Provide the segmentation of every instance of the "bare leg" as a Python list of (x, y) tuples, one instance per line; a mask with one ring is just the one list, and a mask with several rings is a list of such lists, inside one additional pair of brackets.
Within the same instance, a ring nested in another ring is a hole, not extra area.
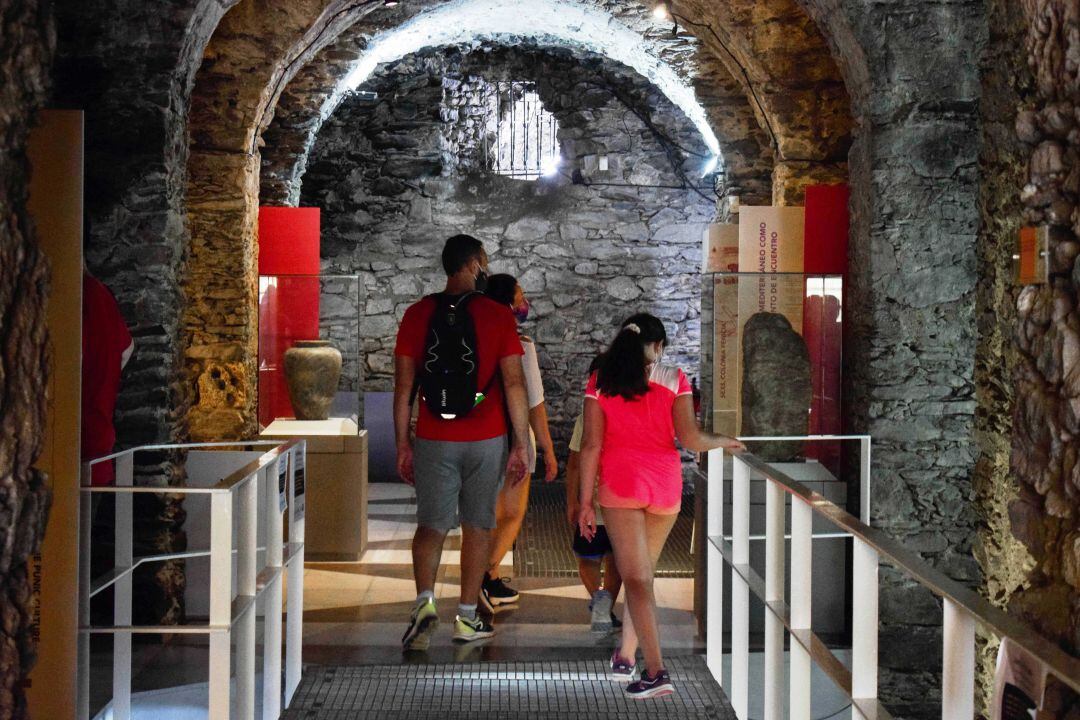
[(646, 669), (652, 676), (663, 668), (653, 590), (653, 580), (655, 565), (677, 516), (649, 514), (641, 510), (614, 508), (604, 508), (606, 526), (615, 552), (616, 562), (625, 587), (628, 616), (624, 621), (621, 655), (632, 661), (640, 642), (645, 658)]
[(604, 557), (603, 566), (603, 586), (612, 596), (613, 604), (617, 598), (622, 587), (622, 580), (617, 568), (614, 555), (610, 553)]
[(469, 605), (477, 604), (481, 585), (487, 567), (487, 560), (490, 550), (492, 531), (462, 523), (461, 572), (460, 603)]
[(445, 531), (427, 527), (419, 526), (416, 531), (412, 543), (412, 551), (414, 578), (418, 595), (425, 591), (434, 591), (438, 570), (440, 565), (443, 543), (446, 535)]
[(505, 481), (499, 493), (496, 511), (497, 525), (492, 534), (490, 557), (487, 569), (493, 577), (497, 575), (500, 563), (513, 546), (519, 533), (527, 509), (531, 476), (526, 475), (524, 479), (515, 486)]
[(594, 595), (601, 586), (601, 564), (596, 561), (582, 558), (578, 558), (578, 568), (580, 578), (590, 597)]

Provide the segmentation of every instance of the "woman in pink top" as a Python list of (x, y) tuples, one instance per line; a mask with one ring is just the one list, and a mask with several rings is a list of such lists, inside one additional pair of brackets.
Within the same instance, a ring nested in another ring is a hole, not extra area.
[(612, 655), (611, 668), (617, 680), (632, 681), (639, 641), (644, 654), (645, 668), (638, 680), (628, 685), (626, 693), (637, 698), (659, 697), (675, 691), (662, 663), (652, 586), (655, 566), (679, 511), (682, 492), (682, 466), (675, 439), (687, 450), (701, 452), (717, 448), (743, 448), (738, 440), (702, 431), (697, 425), (693, 410), (692, 388), (680, 369), (659, 363), (668, 338), (662, 321), (648, 313), (641, 313), (626, 319), (597, 371), (588, 380), (584, 412), (584, 439), (580, 456), (581, 500), (578, 522), (581, 534), (590, 539), (595, 532), (595, 516), (591, 502), (594, 478), (599, 477), (598, 504), (602, 507), (617, 566), (623, 579), (628, 615), (624, 620), (622, 646)]

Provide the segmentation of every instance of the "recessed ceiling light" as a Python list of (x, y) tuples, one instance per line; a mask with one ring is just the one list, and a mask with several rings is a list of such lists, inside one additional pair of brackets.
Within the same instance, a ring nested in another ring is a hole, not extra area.
[(655, 18), (662, 20), (670, 19), (670, 14), (667, 3), (658, 3), (653, 9), (652, 13)]

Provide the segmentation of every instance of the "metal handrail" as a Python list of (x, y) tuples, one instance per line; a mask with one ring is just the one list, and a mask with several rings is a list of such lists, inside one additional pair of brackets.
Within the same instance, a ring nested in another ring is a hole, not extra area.
[[(91, 479), (93, 465), (116, 461), (116, 487), (99, 487), (83, 484), (80, 515), (79, 716), (86, 718), (89, 712), (89, 637), (98, 634), (113, 635), (113, 693), (110, 705), (114, 717), (123, 720), (131, 715), (132, 637), (141, 634), (197, 634), (209, 637), (209, 713), (215, 720), (229, 718), (233, 698), (240, 718), (254, 717), (256, 689), (256, 614), (263, 615), (262, 718), (278, 718), (282, 704), (287, 707), (300, 682), (301, 666), (304, 538), (303, 493), (298, 466), (306, 466), (306, 442), (301, 439), (140, 446), (85, 462), (83, 478)], [(198, 624), (141, 626), (132, 624), (132, 580), (135, 569), (146, 563), (204, 557), (210, 560), (209, 617)], [(136, 557), (133, 552), (133, 494), (148, 492), (158, 494), (202, 494), (209, 502), (209, 548)], [(134, 457), (141, 452), (217, 450), (237, 447), (248, 462), (219, 479), (227, 467), (205, 473), (202, 479), (212, 485), (133, 486)], [(91, 500), (97, 492), (116, 494), (116, 520), (113, 568), (98, 578), (90, 578)], [(114, 587), (114, 625), (97, 626), (90, 623), (90, 600), (108, 587)], [(281, 610), (286, 579), (290, 588), (284, 622)], [(288, 509), (288, 538), (284, 537), (284, 509)], [(266, 613), (257, 611), (257, 602), (265, 602)]]
[(808, 488), (749, 452), (736, 450), (729, 452), (751, 468), (775, 483), (790, 495), (801, 498), (816, 512), (862, 541), (936, 595), (950, 600), (960, 607), (991, 633), (1011, 640), (1038, 660), (1049, 671), (1074, 690), (1080, 693), (1080, 660), (1065, 653), (1062, 649), (1039, 634), (1028, 625), (997, 608), (975, 592), (948, 577), (883, 532), (870, 526), (814, 491)]

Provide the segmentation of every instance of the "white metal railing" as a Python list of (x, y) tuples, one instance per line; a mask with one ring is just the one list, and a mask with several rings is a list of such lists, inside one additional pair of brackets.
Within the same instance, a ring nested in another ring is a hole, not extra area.
[[(256, 622), (260, 605), (263, 613), (262, 720), (275, 720), (290, 703), (301, 677), (306, 444), (302, 439), (285, 442), (265, 441), (140, 446), (84, 463), (80, 521), (79, 642), (79, 718), (90, 718), (90, 635), (113, 635), (111, 714), (113, 720), (129, 720), (132, 714), (132, 639), (135, 634), (201, 634), (209, 637), (208, 716), (214, 720), (228, 720), (231, 712), (245, 720), (256, 716)], [(209, 605), (207, 622), (198, 624), (139, 626), (132, 624), (132, 585), (134, 571), (143, 564), (193, 558), (209, 558)], [(206, 549), (135, 557), (133, 549), (133, 499), (137, 493), (173, 494), (209, 497), (209, 545)], [(134, 459), (137, 453), (183, 451), (191, 458), (198, 453), (222, 452), (229, 447), (249, 451), (230, 467), (251, 459), (231, 472), (194, 476), (190, 471), (184, 485), (163, 487), (133, 486)], [(91, 578), (91, 498), (108, 494), (115, 496), (116, 512), (114, 567), (101, 577)], [(91, 625), (90, 600), (110, 586), (114, 590), (113, 625)], [(94, 464), (115, 462), (115, 486), (88, 486)], [(288, 586), (284, 652), (284, 688), (282, 684), (282, 606), (286, 579)], [(288, 508), (288, 542), (284, 537), (284, 510)], [(236, 652), (234, 668), (232, 654), (234, 640)]]
[[(749, 695), (749, 594), (752, 590), (766, 605), (764, 661), (764, 720), (784, 719), (784, 631), (791, 636), (787, 692), (788, 720), (811, 720), (811, 670), (814, 663), (851, 699), (853, 718), (879, 720), (892, 717), (878, 701), (878, 569), (883, 559), (943, 599), (942, 719), (951, 720), (974, 718), (975, 625), (1000, 638), (1009, 638), (1041, 663), (1044, 670), (1080, 693), (1080, 662), (971, 590), (945, 576), (896, 541), (869, 525), (868, 483), (861, 499), (861, 520), (747, 451), (732, 453), (732, 531), (729, 542), (723, 528), (724, 450), (713, 450), (708, 457), (708, 511), (707, 665), (718, 683), (723, 684), (723, 569), (726, 562), (732, 569), (731, 608), (731, 675), (727, 693), (739, 720), (747, 720)], [(850, 670), (811, 629), (812, 527), (815, 514), (852, 538), (852, 640)], [(765, 578), (749, 566), (750, 471), (766, 479)], [(789, 579), (784, 571), (787, 496), (791, 496), (791, 558)], [(859, 471), (870, 477), (868, 437)]]

